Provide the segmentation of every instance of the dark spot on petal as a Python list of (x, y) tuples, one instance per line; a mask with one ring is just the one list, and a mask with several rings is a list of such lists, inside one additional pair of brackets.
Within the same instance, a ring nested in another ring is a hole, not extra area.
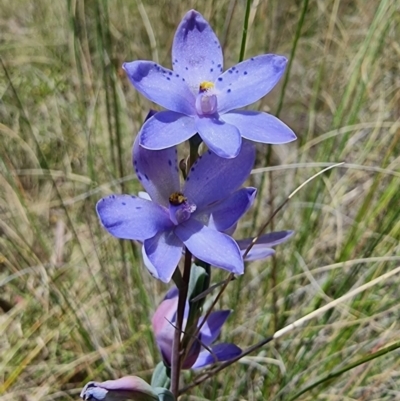
[(136, 206), (137, 211), (138, 210), (142, 209), (142, 207), (140, 206)]
[(231, 91), (231, 89), (229, 89), (228, 88), (227, 93), (230, 93)]
[(169, 160), (168, 161), (169, 166), (172, 166), (172, 162), (173, 161)]
[(213, 72), (213, 68), (212, 69), (211, 67), (210, 72)]
[(233, 70), (228, 70), (228, 71), (231, 75), (233, 72)]
[(185, 82), (185, 80), (186, 79), (182, 78), (182, 81)]
[(208, 149), (208, 154), (211, 155), (213, 153), (209, 150)]
[(135, 168), (135, 171), (138, 175), (139, 171), (138, 168)]
[(166, 79), (170, 81), (170, 77), (166, 77), (168, 78)]
[(186, 181), (189, 181), (190, 179), (190, 177), (188, 177), (187, 176)]
[(174, 74), (171, 72), (169, 72), (169, 75), (172, 76)]
[(194, 172), (195, 170), (194, 166), (193, 168), (192, 166), (191, 171)]
[(139, 174), (138, 177), (139, 181), (142, 181), (142, 178)]
[(246, 71), (244, 71), (244, 75), (247, 75), (249, 73)]
[(186, 70), (188, 70), (188, 67), (185, 67)]
[(136, 197), (132, 195), (131, 194), (131, 198), (135, 199)]
[(236, 70), (236, 69), (235, 65), (233, 68), (232, 66), (232, 70)]
[(175, 74), (177, 75), (175, 76), (179, 78), (179, 74)]
[(125, 206), (127, 204), (125, 202), (121, 202), (123, 203), (121, 204)]
[(249, 60), (254, 61), (254, 57), (253, 57)]
[(176, 63), (178, 63), (178, 60), (176, 59), (173, 61)]
[(145, 176), (146, 180), (149, 180), (148, 176), (145, 174)]
[(220, 81), (223, 81), (223, 79), (224, 78), (220, 77), (219, 76), (218, 81), (222, 82)]
[(223, 65), (220, 64), (218, 64), (217, 67), (219, 68)]
[(134, 163), (135, 167), (137, 165), (137, 161), (135, 159)]
[(213, 66), (215, 63), (212, 59), (211, 62)]

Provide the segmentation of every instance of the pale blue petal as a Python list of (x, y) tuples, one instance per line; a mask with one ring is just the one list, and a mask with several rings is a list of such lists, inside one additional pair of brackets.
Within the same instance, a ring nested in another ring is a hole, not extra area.
[(267, 54), (254, 57), (238, 64), (225, 72), (219, 77), (215, 83), (215, 90), (218, 95), (218, 111), (220, 114), (225, 113), (231, 110), (246, 106), (255, 102), (271, 91), (283, 75), (287, 61), (286, 57), (272, 54)]
[(238, 154), (240, 150), (242, 140), (239, 130), (234, 126), (214, 117), (204, 117), (196, 119), (196, 130), (207, 146), (212, 151), (222, 158), (235, 158)]
[(176, 227), (175, 232), (176, 234), (194, 256), (207, 263), (224, 269), (236, 274), (243, 274), (244, 270), (244, 266), (242, 257), (239, 248), (234, 240), (225, 234), (209, 228), (192, 218)]
[(101, 223), (108, 232), (117, 238), (143, 241), (154, 236), (158, 232), (172, 227), (173, 223), (170, 221), (168, 211), (156, 203), (130, 195), (112, 195), (102, 199), (97, 203), (96, 208)]
[[(223, 325), (231, 313), (231, 310), (222, 310), (220, 311), (212, 312), (206, 322), (202, 327), (200, 332), (201, 334), (201, 340), (204, 345), (208, 346), (212, 344), (216, 340), (220, 333)], [(203, 317), (199, 319), (199, 326), (201, 325), (204, 319)]]
[(223, 59), (222, 50), (218, 39), (210, 26), (200, 13), (194, 10), (190, 10), (184, 17), (177, 29), (174, 39), (172, 49), (172, 62), (174, 72), (185, 78), (186, 82), (195, 93), (198, 92), (200, 83), (206, 81), (214, 82), (217, 77), (221, 74), (223, 66)]
[[(275, 254), (275, 252), (272, 248), (268, 248), (263, 245), (254, 245), (246, 256), (244, 256), (244, 260), (247, 262), (258, 260), (262, 260), (267, 258)], [(245, 251), (246, 250), (242, 250), (242, 255), (244, 255)]]
[[(261, 235), (257, 240), (256, 245), (263, 245), (268, 247), (272, 247), (278, 245), (287, 241), (294, 233), (294, 231), (279, 231), (277, 232), (272, 232), (265, 234)], [(253, 238), (248, 238), (246, 239), (238, 240), (237, 242), (240, 248), (244, 250), (251, 244)]]
[(226, 231), (236, 224), (237, 222), (251, 206), (253, 204), (257, 191), (255, 188), (249, 187), (236, 191), (227, 198), (209, 207), (202, 211), (203, 212), (211, 215), (208, 225), (210, 228), (214, 228), (220, 231)]
[(156, 277), (167, 284), (170, 280), (182, 256), (182, 243), (176, 235), (171, 231), (166, 231), (157, 234), (152, 238), (144, 240), (144, 250), (148, 259), (154, 267), (157, 273)]
[(213, 351), (212, 355), (208, 350), (203, 350), (199, 355), (195, 363), (192, 367), (194, 369), (199, 369), (217, 362), (221, 362), (230, 360), (239, 356), (243, 352), (240, 348), (233, 344), (227, 343), (222, 343), (212, 346), (211, 349)]
[(296, 136), (290, 128), (280, 120), (274, 116), (263, 112), (247, 111), (238, 111), (224, 114), (221, 118), (228, 123), (236, 126), (239, 130), (242, 137), (257, 142), (272, 144), (284, 144), (295, 140)]
[(181, 76), (175, 72), (164, 68), (156, 63), (149, 61), (134, 61), (123, 64), (123, 68), (126, 72), (131, 82), (136, 89), (147, 98), (157, 104), (169, 110), (188, 115), (195, 115), (195, 96), (191, 91)]
[(179, 175), (177, 155), (177, 151), (176, 146), (161, 150), (148, 150), (139, 145), (139, 137), (136, 137), (133, 147), (133, 162), (134, 168), (139, 180), (153, 201), (167, 207), (169, 206), (169, 195), (180, 190)]
[(195, 119), (181, 114), (169, 111), (163, 111), (156, 114), (144, 123), (139, 133), (139, 137), (140, 145), (148, 149), (155, 150), (159, 150), (174, 146), (183, 142), (196, 134)]
[(183, 191), (188, 200), (197, 205), (198, 211), (214, 202), (221, 200), (227, 197), (241, 186), (248, 177), (254, 165), (255, 157), (255, 149), (252, 143), (248, 141), (244, 141), (239, 154), (235, 159), (224, 159), (209, 151), (203, 154), (192, 167), (189, 173), (184, 186)]

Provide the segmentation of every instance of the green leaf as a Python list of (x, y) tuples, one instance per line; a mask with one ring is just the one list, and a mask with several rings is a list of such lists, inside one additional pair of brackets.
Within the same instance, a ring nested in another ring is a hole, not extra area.
[(170, 368), (166, 367), (164, 363), (160, 362), (161, 363), (158, 363), (154, 370), (151, 381), (151, 386), (154, 388), (169, 388), (170, 384)]
[(158, 396), (160, 401), (175, 401), (175, 399), (173, 395), (168, 389), (159, 387), (155, 387), (157, 388), (153, 388), (153, 390)]

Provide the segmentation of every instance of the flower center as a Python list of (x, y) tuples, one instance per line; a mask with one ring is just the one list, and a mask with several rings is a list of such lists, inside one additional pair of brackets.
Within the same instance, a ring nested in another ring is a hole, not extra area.
[(189, 203), (183, 193), (179, 192), (174, 192), (169, 197), (169, 213), (171, 221), (176, 225), (177, 225), (186, 221), (190, 218), (191, 214), (196, 210), (196, 205)]
[(196, 99), (196, 110), (199, 115), (209, 115), (214, 114), (217, 110), (217, 98), (213, 91), (214, 87), (214, 83), (207, 81), (205, 81), (199, 84), (199, 93)]

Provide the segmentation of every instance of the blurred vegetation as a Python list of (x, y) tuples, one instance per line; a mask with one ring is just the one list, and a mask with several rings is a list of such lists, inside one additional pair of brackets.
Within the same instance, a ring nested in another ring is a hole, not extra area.
[[(159, 357), (149, 326), (151, 313), (167, 287), (154, 281), (142, 266), (139, 245), (114, 239), (99, 226), (94, 207), (100, 197), (113, 192), (136, 193), (140, 188), (131, 168), (131, 145), (151, 104), (132, 88), (120, 66), (125, 60), (152, 59), (170, 68), (170, 51), (175, 29), (187, 9), (195, 8), (209, 20), (223, 44), (226, 68), (239, 60), (246, 4), (243, 0), (197, 1), (108, 0), (26, 1), (1, 0), (0, 13), (0, 401), (76, 400), (84, 382), (135, 374), (148, 380)], [(316, 309), (400, 265), (400, 151), (400, 0), (254, 0), (251, 4), (245, 58), (269, 52), (292, 57), (286, 77), (274, 91), (251, 108), (276, 114), (297, 132), (298, 142), (285, 146), (259, 146), (258, 162), (250, 181), (260, 189), (256, 206), (237, 231), (238, 236), (253, 235), (291, 191), (324, 167), (337, 162), (346, 162), (306, 185), (274, 219), (268, 230), (294, 229), (297, 233), (288, 243), (277, 248), (276, 259), (249, 264), (245, 275), (232, 283), (222, 298), (221, 306), (235, 309), (223, 337), (245, 348)], [(246, 358), (182, 397), (188, 400), (400, 400), (398, 346), (380, 356), (379, 351), (396, 343), (400, 335), (399, 276), (381, 283)], [(224, 271), (214, 270), (214, 281), (227, 277)], [(372, 356), (371, 361), (351, 366), (356, 361)], [(319, 384), (300, 395), (295, 395), (320, 380)], [(196, 374), (188, 373), (184, 380), (187, 384)], [(343, 368), (344, 374), (327, 376)]]

